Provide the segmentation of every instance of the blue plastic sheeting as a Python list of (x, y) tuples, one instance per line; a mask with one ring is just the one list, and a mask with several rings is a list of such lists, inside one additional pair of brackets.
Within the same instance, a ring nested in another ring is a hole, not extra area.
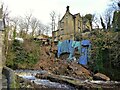
[(81, 53), (81, 45), (80, 41), (73, 41), (72, 46), (74, 49), (77, 48), (78, 48), (79, 53)]
[(76, 48), (78, 48), (78, 52), (81, 53), (81, 46), (80, 41), (73, 41), (72, 44), (72, 46), (69, 57), (68, 56), (68, 60), (73, 60), (74, 56), (75, 47)]
[(60, 41), (59, 41), (57, 46), (58, 52), (57, 51), (58, 58), (61, 53), (61, 46), (62, 42)]
[(82, 40), (81, 42), (79, 41), (67, 40), (62, 41), (64, 42), (59, 42), (58, 45), (58, 53), (57, 54), (59, 58), (61, 54), (67, 52), (65, 53), (70, 53), (68, 58), (66, 59), (71, 60), (73, 60), (74, 56), (75, 47), (76, 48), (77, 48), (81, 56), (79, 58), (78, 63), (83, 65), (87, 65), (87, 63), (89, 60), (89, 51), (91, 47), (91, 45), (90, 40)]
[(81, 43), (81, 45), (90, 45), (90, 40), (82, 40)]
[(68, 59), (71, 60), (72, 60), (74, 56), (74, 52), (75, 48), (78, 48), (78, 51), (81, 52), (81, 48), (80, 43), (79, 41), (68, 40), (64, 40), (62, 43), (58, 43), (58, 53), (57, 54), (59, 58), (61, 54), (66, 52), (71, 54), (69, 55)]
[(68, 53), (72, 52), (72, 44), (73, 40), (64, 40), (64, 41), (60, 43), (59, 42), (57, 46), (58, 50), (58, 53), (57, 54), (59, 58), (62, 53)]
[(83, 65), (87, 65), (87, 63), (89, 60), (88, 55), (89, 57), (89, 52), (91, 45), (90, 41), (88, 40), (82, 40), (81, 43), (81, 55), (79, 59), (78, 63)]

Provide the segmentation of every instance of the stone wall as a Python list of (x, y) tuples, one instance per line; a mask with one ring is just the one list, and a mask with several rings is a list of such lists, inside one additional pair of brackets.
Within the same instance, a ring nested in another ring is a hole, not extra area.
[[(13, 69), (12, 71), (12, 69), (5, 66), (3, 68), (3, 74), (5, 77), (3, 81), (5, 81), (6, 78), (7, 80), (6, 85), (7, 83), (6, 88), (4, 85), (2, 89), (5, 90), (3, 89), (7, 90), (5, 89), (9, 90), (16, 89), (14, 90), (18, 89), (22, 90), (23, 88), (24, 90), (34, 88), (34, 86), (37, 86), (38, 87), (36, 84), (27, 79), (25, 79), (17, 75)], [(36, 89), (35, 88), (35, 90), (36, 90)]]
[(7, 81), (7, 86), (8, 90), (10, 88), (15, 88), (16, 86), (15, 85), (16, 81), (15, 83), (16, 76), (13, 70), (5, 66), (3, 68), (3, 75), (6, 77)]
[(2, 70), (3, 66), (2, 59), (2, 52), (3, 40), (2, 35), (2, 31), (0, 31), (0, 90), (2, 87), (2, 82), (1, 84), (2, 80)]
[(1, 6), (2, 6), (0, 2), (0, 5), (0, 90), (2, 89), (2, 74), (3, 62), (2, 63), (3, 58), (2, 55), (3, 57), (2, 53), (3, 49), (2, 51), (3, 45), (3, 33), (2, 32), (3, 28), (3, 24), (2, 20), (3, 22), (2, 17), (2, 11), (3, 13), (2, 9), (3, 9)]

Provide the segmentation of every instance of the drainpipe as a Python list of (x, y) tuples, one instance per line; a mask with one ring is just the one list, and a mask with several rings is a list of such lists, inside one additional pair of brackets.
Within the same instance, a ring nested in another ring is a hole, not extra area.
[(75, 39), (76, 34), (75, 36), (76, 31), (75, 33), (76, 27), (75, 18), (77, 17), (73, 16), (74, 22), (74, 41)]

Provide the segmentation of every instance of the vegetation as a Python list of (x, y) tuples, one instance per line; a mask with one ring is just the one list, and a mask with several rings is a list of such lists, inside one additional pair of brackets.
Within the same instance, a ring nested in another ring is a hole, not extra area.
[(91, 14), (87, 14), (86, 13), (85, 18), (89, 20), (91, 28), (92, 30), (92, 20), (93, 22), (92, 18), (93, 20), (93, 15)]
[(96, 72), (101, 72), (107, 75), (112, 79), (116, 80), (120, 80), (120, 69), (119, 71), (120, 65), (120, 54), (119, 52), (120, 42), (118, 38), (120, 38), (119, 33), (120, 35), (120, 32), (116, 32), (108, 31), (109, 32), (101, 31), (95, 31), (93, 34), (92, 38), (91, 36), (92, 46), (91, 54), (91, 58), (90, 62), (91, 61), (89, 65), (91, 69), (95, 72), (98, 71)]
[[(100, 17), (101, 25), (103, 28), (102, 30), (98, 29), (97, 30), (92, 32), (92, 36), (90, 38), (92, 42), (91, 59), (89, 65), (91, 69), (95, 72), (101, 72), (109, 76), (111, 79), (116, 80), (120, 80), (120, 69), (119, 71), (120, 65), (120, 47), (119, 49), (120, 45), (120, 40), (119, 42), (120, 36), (120, 31), (119, 33), (120, 26), (119, 28), (120, 24), (119, 21), (120, 11), (116, 8), (120, 8), (120, 7), (117, 6), (117, 4), (119, 2), (116, 2), (113, 0), (113, 3), (117, 3), (116, 4), (112, 4), (112, 7), (109, 7), (107, 11), (105, 13), (105, 17), (104, 15), (105, 19), (104, 17), (105, 22), (104, 22), (102, 17)], [(114, 19), (110, 20), (111, 14), (109, 13), (113, 12), (113, 18)], [(110, 22), (111, 21), (113, 22)]]
[(17, 40), (15, 40), (12, 42), (11, 43), (9, 46), (8, 53), (6, 58), (7, 58), (6, 62), (6, 66), (7, 66), (13, 69), (29, 69), (33, 67), (37, 62), (38, 61), (40, 56), (39, 57), (40, 53), (40, 49), (39, 44), (35, 42), (30, 39), (29, 40), (25, 40), (24, 43), (21, 43)]

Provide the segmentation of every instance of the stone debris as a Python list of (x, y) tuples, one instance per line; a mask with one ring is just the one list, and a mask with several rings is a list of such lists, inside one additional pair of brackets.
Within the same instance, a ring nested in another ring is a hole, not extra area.
[(101, 80), (110, 81), (110, 78), (107, 76), (101, 73), (96, 73), (93, 77), (94, 79)]

